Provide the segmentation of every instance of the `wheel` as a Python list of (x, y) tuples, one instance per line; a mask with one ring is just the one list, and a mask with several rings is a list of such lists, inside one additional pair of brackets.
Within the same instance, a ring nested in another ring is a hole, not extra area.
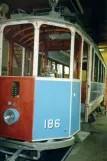
[(95, 122), (95, 118), (93, 114), (90, 114), (88, 121), (88, 123), (90, 123)]

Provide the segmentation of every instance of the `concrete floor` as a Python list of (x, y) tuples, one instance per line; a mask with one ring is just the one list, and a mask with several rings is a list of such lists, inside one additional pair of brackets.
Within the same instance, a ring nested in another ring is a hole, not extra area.
[(97, 119), (96, 122), (95, 122), (91, 124), (85, 125), (87, 124), (82, 124), (82, 130), (83, 130), (91, 133), (90, 134), (82, 143), (79, 143), (77, 144), (69, 155), (66, 161), (107, 161), (107, 116), (99, 116), (95, 119)]

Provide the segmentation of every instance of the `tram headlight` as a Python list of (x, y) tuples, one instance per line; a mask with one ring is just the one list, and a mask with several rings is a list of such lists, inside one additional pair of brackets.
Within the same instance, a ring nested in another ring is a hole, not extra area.
[(5, 123), (9, 125), (13, 124), (18, 121), (19, 117), (19, 112), (15, 109), (9, 108), (11, 109), (6, 110), (4, 113), (4, 119)]
[(60, 0), (49, 0), (50, 5), (54, 7), (56, 6), (59, 1)]

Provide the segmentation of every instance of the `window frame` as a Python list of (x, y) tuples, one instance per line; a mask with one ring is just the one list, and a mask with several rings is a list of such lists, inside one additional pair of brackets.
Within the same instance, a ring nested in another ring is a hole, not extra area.
[[(0, 35), (0, 76), (2, 76), (2, 64), (3, 50), (3, 43), (4, 31), (5, 27), (10, 26), (18, 25), (25, 24), (25, 25), (28, 24), (32, 24), (34, 28), (34, 32), (35, 30), (35, 22), (32, 18), (31, 21), (25, 19), (25, 20), (16, 21), (14, 20), (8, 21), (3, 24), (0, 25), (0, 32), (1, 30)], [(21, 46), (23, 51), (22, 54), (23, 60), (22, 58), (22, 65), (23, 67), (24, 61), (23, 59), (26, 57), (25, 56), (25, 48), (19, 44), (15, 43), (14, 41), (14, 44), (17, 44), (19, 46)], [(20, 76), (24, 76), (24, 72), (24, 68), (22, 67), (23, 69), (21, 69), (22, 73), (21, 71), (22, 75)], [(9, 75), (8, 71), (9, 72), (8, 66), (7, 64), (7, 68), (8, 70), (7, 69), (8, 77)], [(9, 53), (8, 55), (8, 63), (9, 61)], [(35, 33), (34, 35), (34, 40), (35, 38)]]
[[(69, 78), (53, 78), (57, 80), (57, 79), (61, 79), (65, 80), (68, 79), (72, 79), (73, 69), (72, 65), (73, 63), (73, 58), (74, 44), (73, 46), (74, 42), (74, 29), (75, 31), (74, 27), (70, 26), (72, 25), (65, 24), (67, 25), (60, 23), (54, 22), (48, 21), (50, 22), (45, 22), (41, 20), (39, 21), (37, 21), (35, 29), (35, 33), (34, 48), (35, 50), (34, 51), (36, 55), (34, 58), (34, 62), (35, 62), (33, 66), (36, 67), (34, 73), (33, 71), (33, 76), (44, 79), (54, 79), (50, 77), (42, 77), (38, 76), (38, 65), (39, 49), (39, 41), (40, 27), (45, 24), (46, 25), (50, 25), (62, 28), (68, 28), (66, 29), (70, 30), (71, 34), (70, 47), (70, 59), (69, 74)], [(38, 48), (36, 49), (35, 45), (36, 47), (38, 44)], [(36, 32), (38, 29), (38, 33)], [(35, 38), (38, 37), (37, 39)]]
[[(79, 31), (77, 30), (75, 30), (74, 43), (74, 48), (73, 61), (74, 61), (75, 51), (75, 41), (76, 39), (75, 38), (76, 34), (80, 36), (78, 37), (81, 37), (81, 47), (80, 45), (81, 49), (80, 47), (80, 52), (77, 56), (79, 55), (79, 61), (77, 61), (77, 64), (76, 62), (77, 66), (77, 78), (74, 78), (74, 63), (73, 64), (73, 77), (72, 75), (73, 79), (80, 80), (81, 80), (81, 74), (82, 70), (81, 72), (82, 68), (82, 61), (83, 47), (83, 38)], [(78, 64), (79, 64), (79, 65), (78, 66)], [(78, 77), (79, 77), (79, 78), (78, 79)]]

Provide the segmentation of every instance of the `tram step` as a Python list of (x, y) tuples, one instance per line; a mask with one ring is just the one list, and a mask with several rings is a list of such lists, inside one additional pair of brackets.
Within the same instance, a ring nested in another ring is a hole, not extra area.
[(81, 132), (78, 132), (75, 136), (75, 142), (81, 142), (85, 140), (90, 134), (89, 132), (79, 131)]

